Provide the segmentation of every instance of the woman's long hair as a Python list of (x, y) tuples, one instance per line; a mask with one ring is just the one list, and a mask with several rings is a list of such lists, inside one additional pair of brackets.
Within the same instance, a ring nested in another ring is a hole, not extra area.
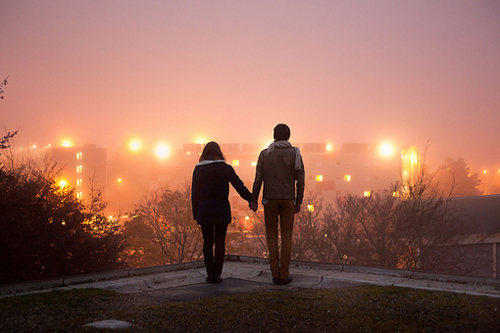
[(221, 150), (220, 146), (216, 143), (216, 142), (212, 141), (208, 143), (207, 143), (204, 148), (202, 153), (199, 159), (199, 163), (205, 160), (224, 160), (225, 162), (225, 157)]

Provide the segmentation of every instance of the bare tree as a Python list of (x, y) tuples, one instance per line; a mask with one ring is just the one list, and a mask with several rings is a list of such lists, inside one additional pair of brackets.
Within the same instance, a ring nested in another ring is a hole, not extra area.
[(360, 242), (359, 229), (360, 231), (360, 221), (365, 218), (367, 211), (367, 198), (347, 194), (346, 196), (338, 198), (336, 202), (337, 208), (335, 211), (331, 212), (325, 216), (324, 222), (326, 238), (335, 245), (336, 251), (336, 257), (335, 262), (343, 264), (352, 263), (358, 260), (357, 252)]
[(293, 237), (292, 246), (292, 258), (305, 261), (318, 260), (318, 253), (320, 256), (322, 252), (323, 240), (321, 217), (322, 211), (322, 201), (315, 195), (306, 197), (302, 205), (303, 207), (300, 213), (295, 216)]
[(448, 202), (451, 198), (443, 196), (443, 191), (438, 187), (438, 183), (434, 181), (434, 174), (429, 173), (424, 161), (420, 172), (403, 181), (401, 188), (401, 199), (397, 211), (397, 224), (395, 233), (398, 240), (403, 245), (399, 260), (399, 267), (432, 271), (453, 272), (461, 260), (468, 253), (455, 250), (460, 248), (467, 236), (463, 219), (449, 208)]
[(267, 243), (265, 222), (263, 214), (261, 210), (260, 212), (252, 213), (247, 222), (247, 227), (248, 233), (246, 233), (246, 252), (241, 254), (260, 256), (258, 257), (268, 257), (269, 252)]
[(398, 185), (393, 185), (392, 188), (384, 190), (383, 192), (375, 192), (365, 199), (366, 207), (367, 211), (363, 219), (360, 219), (360, 229), (359, 234), (361, 242), (365, 244), (366, 254), (364, 260), (364, 264), (375, 264), (382, 267), (395, 267), (397, 262), (398, 242), (395, 237), (395, 233), (397, 217), (397, 210), (399, 203), (399, 199), (396, 194)]
[(4, 94), (3, 86), (6, 86), (8, 83), (7, 78), (8, 80), (8, 76), (1, 82), (0, 83), (0, 99), (4, 99), (3, 93)]
[[(164, 190), (159, 190), (150, 192), (137, 207), (132, 221), (126, 224), (126, 228), (137, 228), (136, 224), (141, 225), (149, 238), (142, 240), (151, 242), (163, 255), (163, 264), (169, 264), (197, 260), (201, 257), (202, 242), (201, 237), (201, 233), (196, 223), (191, 217), (190, 189), (187, 187), (176, 191)], [(141, 252), (141, 249), (129, 249), (129, 252), (137, 251)], [(138, 245), (141, 243), (134, 240), (134, 244)], [(128, 231), (124, 230), (125, 234), (128, 235)]]

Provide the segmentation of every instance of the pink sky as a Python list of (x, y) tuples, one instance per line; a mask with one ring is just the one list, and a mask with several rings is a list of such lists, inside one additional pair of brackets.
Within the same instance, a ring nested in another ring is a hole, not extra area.
[(338, 146), (345, 142), (393, 142), (398, 145), (431, 145), (429, 155), (435, 163), (441, 163), (445, 157), (462, 157), (477, 171), (487, 167), (500, 170), (500, 1), (180, 1), (0, 1), (0, 79), (10, 76), (0, 107), (0, 124), (10, 130), (20, 129), (19, 144), (58, 144), (64, 135), (81, 144), (118, 145), (134, 135), (150, 141), (163, 140), (175, 147), (202, 137), (224, 143), (265, 143), (270, 141), (274, 124), (284, 122), (291, 126), (293, 142), (331, 142)]

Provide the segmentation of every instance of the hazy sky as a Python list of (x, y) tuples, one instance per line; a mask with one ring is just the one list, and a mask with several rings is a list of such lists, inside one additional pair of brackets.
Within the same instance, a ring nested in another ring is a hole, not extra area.
[(0, 124), (9, 130), (22, 129), (17, 141), (33, 144), (58, 144), (64, 135), (81, 144), (118, 145), (134, 135), (153, 142), (163, 140), (174, 147), (203, 138), (224, 143), (265, 143), (270, 141), (274, 124), (284, 122), (291, 126), (293, 142), (331, 142), (338, 147), (345, 142), (374, 142), (391, 141), (398, 145), (425, 145), (430, 140), (430, 154), (439, 164), (446, 157), (463, 157), (473, 168), (500, 167), (500, 1), (332, 1), (54, 1), (0, 0), (0, 78), (9, 77), (4, 100), (0, 100)]

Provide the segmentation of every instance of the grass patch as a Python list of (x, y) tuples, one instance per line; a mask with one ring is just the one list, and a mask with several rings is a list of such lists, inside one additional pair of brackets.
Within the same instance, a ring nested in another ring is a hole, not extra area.
[(125, 320), (133, 324), (129, 332), (177, 332), (183, 331), (224, 332), (382, 332), (491, 332), (500, 331), (500, 299), (441, 292), (435, 292), (392, 287), (365, 286), (330, 290), (306, 290), (278, 292), (247, 293), (188, 302), (160, 304), (151, 294), (126, 295), (95, 289), (71, 290), (12, 297), (0, 299), (0, 331), (44, 332), (49, 331), (73, 331), (90, 332), (99, 330), (82, 327), (87, 323), (107, 319)]

